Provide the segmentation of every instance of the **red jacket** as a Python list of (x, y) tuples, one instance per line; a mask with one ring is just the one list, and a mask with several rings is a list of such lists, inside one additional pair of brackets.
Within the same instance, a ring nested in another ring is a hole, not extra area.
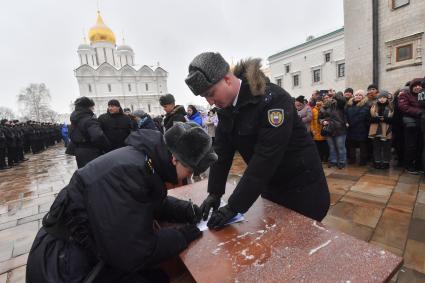
[[(410, 91), (403, 91), (399, 94), (398, 99), (398, 106), (403, 115), (407, 115), (415, 118), (419, 118), (421, 116), (422, 110), (420, 107), (418, 100), (418, 94), (414, 93), (413, 94), (412, 87), (410, 87)], [(411, 85), (412, 86), (415, 82), (415, 80), (412, 80)]]

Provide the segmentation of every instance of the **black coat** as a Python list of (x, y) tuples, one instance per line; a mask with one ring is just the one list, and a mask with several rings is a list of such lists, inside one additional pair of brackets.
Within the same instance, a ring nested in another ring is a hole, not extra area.
[(330, 136), (338, 136), (345, 135), (347, 131), (346, 126), (346, 120), (344, 112), (345, 100), (343, 97), (338, 97), (337, 95), (325, 103), (321, 108), (319, 112), (319, 120), (327, 120), (331, 124), (330, 131)]
[(141, 119), (137, 125), (136, 129), (137, 128), (142, 129), (147, 129), (160, 131), (157, 127), (153, 120), (150, 116), (149, 114), (144, 114), (141, 118)]
[(6, 146), (6, 132), (5, 127), (0, 125), (0, 148), (5, 148)]
[(77, 108), (70, 116), (71, 123), (69, 131), (70, 133), (70, 138), (75, 147), (74, 153), (76, 157), (78, 168), (84, 167), (87, 163), (101, 155), (102, 153), (110, 150), (110, 142), (101, 129), (100, 124), (91, 110), (87, 109), (81, 109)]
[[(265, 82), (265, 78), (247, 74), (244, 70), (259, 70), (255, 63), (249, 61), (242, 64), (251, 65), (238, 67), (243, 71), (235, 73), (242, 81), (236, 107), (231, 106), (218, 111), (219, 120), (216, 132), (214, 148), (218, 155), (218, 161), (211, 166), (207, 192), (221, 196), (224, 192), (226, 180), (236, 151), (238, 151), (248, 166), (234, 191), (228, 200), (228, 204), (232, 210), (243, 213), (248, 210), (260, 194), (264, 197), (313, 218), (321, 220), (325, 216), (329, 206), (329, 192), (319, 156), (311, 137), (306, 131), (303, 123), (298, 115), (291, 97), (286, 91), (276, 85)], [(251, 86), (264, 84), (265, 89), (254, 94)], [(247, 77), (256, 78), (255, 82), (248, 81)]]
[[(65, 224), (74, 241), (61, 240), (51, 234), (47, 233), (45, 228), (41, 228), (34, 242), (28, 258), (27, 273), (27, 282), (71, 282), (71, 279), (82, 279), (93, 267), (97, 261), (96, 255), (106, 264), (108, 272), (114, 276), (103, 282), (118, 282), (117, 277), (126, 274), (146, 270), (165, 260), (176, 256), (188, 245), (183, 234), (175, 228), (154, 229), (154, 220), (163, 220), (182, 223), (189, 206), (189, 202), (168, 197), (164, 182), (176, 182), (176, 169), (171, 163), (171, 155), (166, 148), (160, 131), (139, 130), (132, 133), (127, 140), (128, 146), (110, 152), (98, 158), (75, 172), (69, 184), (59, 193), (48, 214), (50, 220), (60, 214), (59, 221)], [(149, 159), (153, 167), (148, 166)]]
[(113, 150), (125, 146), (125, 140), (131, 132), (132, 128), (132, 123), (130, 117), (126, 115), (120, 110), (120, 112), (115, 114), (107, 113), (100, 115), (98, 119), (100, 123), (102, 129), (111, 144), (111, 150)]
[(345, 111), (346, 122), (348, 123), (347, 136), (347, 140), (360, 141), (366, 141), (368, 138), (369, 129), (370, 125), (370, 108), (367, 103), (368, 100), (367, 97), (361, 101), (357, 103), (354, 102), (353, 98), (348, 102)]
[(13, 148), (17, 146), (16, 139), (16, 133), (14, 129), (8, 126), (4, 127), (4, 132), (6, 139), (6, 146), (9, 148)]
[(186, 112), (183, 106), (179, 105), (176, 105), (173, 110), (169, 113), (167, 113), (163, 121), (164, 123), (164, 127), (165, 131), (172, 127), (175, 123), (176, 122), (186, 122), (186, 117), (185, 119)]

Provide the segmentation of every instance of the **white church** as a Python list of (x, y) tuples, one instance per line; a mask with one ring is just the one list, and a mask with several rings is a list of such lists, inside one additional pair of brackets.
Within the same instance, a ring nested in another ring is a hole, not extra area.
[(115, 36), (111, 29), (105, 24), (98, 10), (96, 25), (89, 30), (88, 37), (91, 44), (85, 43), (78, 46), (78, 53), (80, 65), (74, 70), (79, 86), (80, 96), (86, 96), (92, 98), (95, 103), (95, 114), (99, 115), (106, 112), (107, 104), (110, 99), (119, 99), (122, 108), (129, 108), (133, 111), (138, 109), (142, 109), (146, 112), (157, 115), (162, 113), (162, 109), (159, 103), (159, 97), (167, 92), (167, 79), (168, 73), (162, 68), (158, 66), (151, 67), (146, 65), (135, 65), (135, 55), (131, 47), (124, 44), (124, 39), (122, 45), (117, 45)]

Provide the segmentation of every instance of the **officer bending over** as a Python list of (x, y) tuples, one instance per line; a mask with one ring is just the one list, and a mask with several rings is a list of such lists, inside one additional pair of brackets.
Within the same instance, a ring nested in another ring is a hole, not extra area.
[[(316, 147), (297, 114), (292, 97), (282, 88), (269, 82), (261, 70), (260, 59), (249, 59), (238, 63), (232, 73), (229, 69), (229, 65), (219, 53), (206, 52), (196, 56), (190, 64), (186, 83), (194, 94), (204, 97), (210, 105), (215, 104), (219, 109), (214, 148), (218, 156), (218, 161), (211, 166), (208, 185), (209, 195), (201, 206), (205, 219), (211, 208), (215, 211), (207, 224), (211, 228), (219, 228), (238, 213), (245, 213), (260, 195), (276, 203), (296, 211), (306, 216), (320, 221), (325, 217), (329, 207), (330, 199), (327, 183)], [(248, 166), (230, 198), (227, 205), (218, 209), (221, 197), (225, 191), (226, 180), (236, 151), (238, 151)]]
[[(59, 193), (50, 210), (43, 220), (43, 226), (39, 231), (32, 246), (27, 263), (27, 282), (86, 282), (89, 273), (94, 274), (100, 269), (94, 282), (165, 282), (169, 280), (163, 271), (157, 268), (158, 264), (177, 255), (188, 246), (190, 242), (201, 236), (201, 232), (194, 224), (201, 219), (201, 211), (195, 204), (193, 209), (189, 202), (167, 196), (164, 182), (176, 183), (180, 180), (188, 177), (194, 172), (203, 172), (218, 158), (211, 147), (211, 138), (199, 127), (192, 124), (178, 123), (163, 135), (158, 131), (142, 129), (131, 133), (126, 142), (128, 146), (112, 151), (97, 158), (75, 172), (69, 184)], [(188, 223), (180, 228), (154, 229), (154, 220)]]

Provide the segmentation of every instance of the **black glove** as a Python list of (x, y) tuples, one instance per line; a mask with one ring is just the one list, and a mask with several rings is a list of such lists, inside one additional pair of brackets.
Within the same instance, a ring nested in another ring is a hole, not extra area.
[(230, 220), (237, 215), (237, 213), (231, 210), (231, 208), (227, 205), (225, 206), (220, 208), (216, 211), (213, 212), (211, 217), (207, 224), (207, 226), (211, 229), (217, 229), (221, 228)]
[(212, 194), (209, 194), (208, 196), (203, 202), (200, 208), (202, 213), (203, 219), (203, 220), (207, 220), (208, 218), (209, 213), (212, 207), (213, 211), (215, 211), (219, 208), (220, 204), (220, 197), (216, 195)]
[(178, 229), (183, 235), (185, 238), (187, 242), (187, 244), (191, 243), (193, 241), (198, 238), (202, 235), (202, 233), (196, 225), (188, 224), (190, 225), (186, 225), (179, 228)]
[(202, 212), (200, 208), (195, 204), (190, 204), (190, 202), (188, 206), (186, 209), (186, 221), (189, 223), (194, 224), (199, 223), (202, 217)]

